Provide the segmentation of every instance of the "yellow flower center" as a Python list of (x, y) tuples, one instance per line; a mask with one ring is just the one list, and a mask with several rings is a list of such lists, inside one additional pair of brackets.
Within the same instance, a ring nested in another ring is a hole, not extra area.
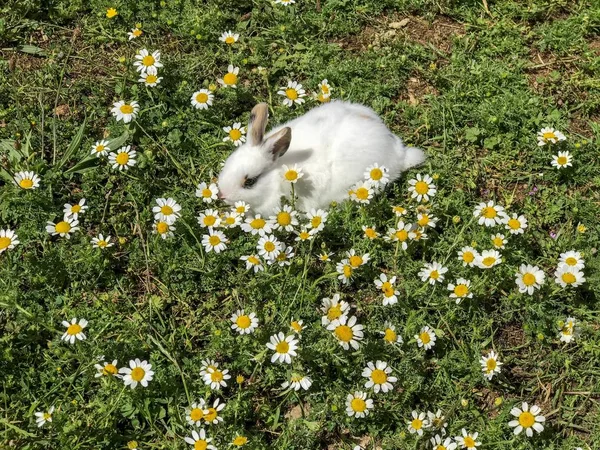
[(475, 442), (473, 438), (469, 436), (468, 436), (464, 438), (464, 444), (466, 448), (476, 448), (476, 446)]
[(363, 260), (362, 257), (355, 255), (354, 255), (350, 257), (349, 261), (352, 268), (356, 268), (362, 265), (363, 264)]
[(55, 225), (55, 231), (60, 234), (64, 233), (68, 233), (71, 229), (71, 225), (69, 223), (65, 221), (61, 221)]
[(157, 231), (161, 234), (162, 234), (166, 233), (169, 229), (169, 225), (165, 222), (158, 222), (156, 226)]
[(118, 370), (116, 366), (112, 364), (106, 364), (103, 369), (103, 375), (107, 376), (110, 375), (114, 375), (118, 373)]
[(260, 218), (255, 218), (250, 222), (250, 226), (254, 229), (261, 229), (266, 225), (266, 221), (264, 219)]
[(492, 358), (489, 358), (486, 363), (487, 371), (490, 372), (494, 371), (496, 369), (497, 365), (496, 360)]
[(225, 43), (230, 45), (234, 43), (235, 43), (235, 38), (232, 36), (227, 36), (225, 39)]
[(127, 104), (125, 104), (120, 107), (120, 109), (121, 113), (126, 114), (132, 114), (134, 110), (134, 109), (131, 105)]
[(194, 450), (206, 450), (208, 446), (207, 442), (204, 440), (200, 439), (200, 440), (195, 441), (194, 446)]
[(351, 407), (353, 411), (358, 412), (364, 412), (367, 408), (366, 401), (360, 398), (353, 398), (351, 402)]
[(202, 197), (204, 198), (208, 198), (212, 197), (213, 194), (211, 190), (207, 188), (206, 188), (202, 190)]
[(148, 56), (144, 56), (142, 60), (142, 64), (147, 67), (154, 65), (155, 61), (155, 58), (151, 55), (146, 55)]
[(306, 240), (310, 238), (310, 234), (308, 232), (304, 231), (302, 231), (299, 235), (300, 239), (302, 240)]
[[(225, 219), (225, 224), (230, 226), (234, 225), (236, 220), (234, 216), (227, 216)], [(216, 219), (217, 218), (213, 219), (216, 220)]]
[(442, 445), (438, 445), (433, 449), (436, 450), (446, 450), (448, 449), (444, 446)]
[(147, 84), (152, 84), (156, 82), (157, 82), (158, 78), (157, 76), (152, 74), (148, 74), (146, 77), (145, 82)]
[(493, 245), (498, 248), (502, 247), (504, 244), (503, 239), (499, 237), (496, 237), (492, 239)]
[(220, 371), (216, 370), (216, 371), (211, 372), (211, 381), (215, 382), (219, 382), (223, 380), (223, 373)]
[(277, 223), (282, 226), (286, 226), (291, 224), (291, 220), (292, 220), (290, 213), (289, 213), (285, 211), (282, 211), (277, 214)]
[(574, 283), (576, 280), (576, 278), (572, 273), (568, 272), (567, 272), (562, 274), (562, 279), (564, 283), (570, 284)]
[(346, 278), (350, 278), (352, 274), (352, 267), (349, 265), (344, 265), (343, 268), (343, 274)]
[(430, 278), (435, 280), (439, 279), (440, 275), (438, 271), (436, 270), (432, 270), (430, 274)]
[(292, 100), (296, 100), (298, 97), (298, 92), (295, 90), (297, 89), (289, 88), (287, 89), (286, 89), (285, 93), (288, 99)]
[(233, 440), (232, 444), (237, 446), (241, 446), (245, 445), (248, 441), (248, 438), (247, 438), (243, 436), (238, 436)]
[(423, 421), (417, 418), (416, 418), (411, 421), (411, 425), (413, 429), (417, 430), (421, 429), (423, 425)]
[(566, 165), (568, 161), (567, 157), (563, 156), (559, 156), (557, 159), (558, 166), (559, 165)]
[(543, 133), (543, 138), (547, 140), (552, 139), (556, 139), (556, 136), (554, 132), (547, 132)]
[(167, 205), (163, 205), (160, 210), (162, 214), (166, 215), (170, 215), (173, 214), (174, 211), (172, 207)]
[(419, 337), (423, 344), (428, 344), (431, 340), (431, 338), (428, 332), (421, 332), (419, 335)]
[(458, 297), (463, 297), (467, 295), (469, 291), (468, 286), (464, 284), (460, 284), (454, 287), (454, 294)]
[(201, 420), (204, 416), (203, 410), (199, 408), (193, 408), (190, 412), (190, 418), (195, 422)]
[(406, 210), (406, 209), (400, 206), (397, 206), (393, 207), (393, 212), (397, 214), (404, 214)]
[(131, 372), (131, 377), (133, 381), (139, 382), (143, 379), (145, 375), (145, 371), (143, 368), (139, 367), (135, 367)]
[(216, 222), (217, 217), (210, 215), (209, 216), (205, 216), (203, 220), (204, 224), (205, 225), (210, 227), (214, 225)]
[(289, 345), (287, 341), (280, 341), (276, 346), (276, 352), (282, 354), (287, 354), (289, 350)]
[(298, 332), (298, 333), (302, 331), (302, 325), (298, 323), (300, 322), (294, 321), (289, 325), (293, 328), (294, 331)]
[(429, 217), (427, 214), (423, 214), (419, 220), (417, 222), (419, 226), (424, 227), (428, 225), (429, 221)]
[(408, 238), (408, 233), (406, 230), (402, 229), (401, 230), (397, 230), (395, 233), (395, 237), (400, 241), (403, 242), (407, 240)]
[(98, 145), (97, 147), (96, 145), (95, 151), (99, 153), (104, 151), (105, 150), (105, 146), (103, 145)]
[(376, 181), (380, 180), (383, 176), (383, 171), (379, 168), (373, 168), (370, 172), (370, 178), (375, 181)]
[(511, 229), (516, 230), (520, 229), (521, 227), (520, 221), (517, 219), (513, 218), (509, 220), (507, 224)]
[(219, 236), (217, 235), (211, 235), (209, 238), (209, 242), (212, 247), (219, 245), (221, 242), (221, 240)]
[(107, 9), (106, 17), (108, 18), (112, 18), (116, 16), (118, 14), (117, 10), (113, 8), (108, 8), (110, 9)]
[(327, 314), (327, 318), (331, 321), (332, 321), (338, 318), (342, 315), (342, 312), (341, 305), (337, 304), (339, 305), (332, 306), (328, 309)]
[(377, 235), (376, 231), (372, 228), (366, 228), (365, 230), (365, 234), (368, 238), (373, 239), (377, 237)]
[(344, 342), (349, 342), (352, 340), (353, 336), (353, 332), (351, 328), (349, 326), (345, 325), (339, 325), (335, 330), (335, 334), (339, 340), (340, 340)]
[(28, 178), (23, 178), (19, 183), (20, 187), (24, 189), (31, 189), (33, 186), (33, 180)]
[(415, 185), (414, 187), (416, 192), (420, 195), (424, 195), (428, 193), (429, 189), (429, 184), (423, 181), (418, 181)]
[(355, 192), (356, 197), (361, 200), (367, 200), (369, 196), (369, 190), (363, 187), (359, 187)]
[(519, 416), (518, 420), (520, 425), (525, 428), (529, 428), (532, 427), (535, 422), (535, 416), (529, 412), (527, 411), (523, 411)]
[(251, 326), (251, 321), (250, 317), (246, 315), (241, 315), (243, 316), (239, 316), (236, 320), (236, 323), (239, 328), (245, 329)]
[(321, 216), (316, 216), (311, 219), (311, 226), (314, 228), (316, 228), (320, 226), (322, 222), (322, 220)]
[(385, 331), (384, 339), (388, 342), (390, 342), (391, 343), (396, 341), (397, 337), (397, 333), (393, 330), (391, 328), (387, 328)]
[(330, 88), (326, 85), (321, 85), (321, 90), (323, 94), (329, 94), (330, 90)]
[(209, 98), (207, 94), (202, 92), (196, 95), (196, 100), (197, 102), (202, 104), (207, 102), (208, 98)]
[(567, 265), (572, 266), (576, 266), (578, 261), (577, 260), (576, 258), (572, 257), (567, 257), (565, 261)]
[(285, 179), (288, 181), (294, 181), (298, 179), (298, 173), (296, 170), (290, 169), (285, 174)]
[(462, 257), (464, 262), (470, 263), (474, 261), (475, 257), (475, 256), (471, 251), (467, 251), (463, 253)]
[(534, 275), (530, 273), (525, 273), (522, 278), (523, 282), (526, 286), (531, 286), (535, 284), (536, 283), (536, 279)]
[(268, 252), (272, 252), (274, 251), (276, 247), (274, 243), (270, 241), (266, 241), (264, 245), (264, 249)]
[(229, 136), (232, 141), (236, 141), (240, 139), (242, 135), (241, 131), (238, 129), (233, 128), (233, 129), (229, 131)]
[(217, 417), (217, 412), (215, 408), (208, 408), (208, 412), (204, 417), (207, 422), (213, 422)]
[(8, 248), (12, 241), (11, 238), (5, 237), (0, 237), (0, 250), (4, 250), (4, 249)]
[(258, 258), (254, 256), (250, 256), (247, 260), (249, 262), (254, 265), (256, 265), (260, 264), (260, 262)]
[(385, 371), (380, 369), (376, 369), (372, 371), (371, 376), (372, 381), (376, 384), (383, 384), (388, 381), (387, 380), (387, 375)]
[(393, 287), (390, 282), (385, 282), (382, 286), (381, 288), (384, 293), (384, 294), (386, 297), (390, 297), (395, 295), (395, 292)]
[(496, 217), (497, 215), (496, 209), (493, 207), (484, 207), (481, 213), (485, 218), (487, 218), (491, 219)]
[(317, 98), (319, 102), (324, 103), (328, 102), (332, 99), (328, 96), (325, 96), (327, 95), (323, 92), (322, 92), (318, 94)]
[(128, 153), (126, 152), (121, 152), (116, 156), (115, 161), (120, 165), (125, 165), (128, 163), (129, 159), (130, 158)]
[(487, 267), (491, 267), (496, 262), (496, 258), (492, 256), (488, 256), (490, 257), (487, 257), (482, 260), (482, 264)]
[(142, 35), (142, 30), (141, 30), (138, 28), (137, 28), (133, 30), (132, 33), (135, 37), (138, 37)]
[(237, 81), (237, 75), (233, 73), (228, 73), (224, 76), (223, 80), (224, 84), (229, 85), (235, 85)]
[(51, 419), (51, 414), (47, 412), (45, 412), (43, 416), (43, 419), (47, 421), (50, 419)]
[(68, 327), (67, 332), (67, 334), (70, 335), (76, 335), (82, 331), (82, 327), (78, 324), (72, 324)]

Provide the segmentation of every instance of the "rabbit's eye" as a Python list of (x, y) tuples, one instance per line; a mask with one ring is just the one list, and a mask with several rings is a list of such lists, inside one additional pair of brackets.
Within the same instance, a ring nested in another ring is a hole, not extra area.
[(250, 178), (246, 177), (243, 184), (243, 187), (247, 189), (252, 187), (256, 182), (258, 179), (260, 175), (255, 176), (257, 177)]

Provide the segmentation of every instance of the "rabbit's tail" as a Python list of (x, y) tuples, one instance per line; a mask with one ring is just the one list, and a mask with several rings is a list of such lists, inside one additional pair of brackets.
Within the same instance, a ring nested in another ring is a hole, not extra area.
[(413, 167), (418, 166), (425, 162), (426, 158), (425, 153), (421, 149), (414, 147), (406, 147), (398, 136), (394, 136), (396, 137), (396, 145), (395, 147), (400, 159), (401, 163), (401, 170), (405, 171)]

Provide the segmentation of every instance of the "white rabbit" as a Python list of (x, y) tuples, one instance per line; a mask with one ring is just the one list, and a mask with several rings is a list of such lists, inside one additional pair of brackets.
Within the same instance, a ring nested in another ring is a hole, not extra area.
[(283, 177), (283, 165), (292, 166), (296, 163), (305, 175), (295, 183), (296, 207), (302, 211), (309, 211), (314, 208), (327, 208), (333, 200), (339, 202), (348, 198), (348, 190), (354, 184), (363, 179), (366, 168), (376, 163), (387, 167), (390, 182), (399, 177), (400, 173), (424, 162), (425, 156), (422, 150), (412, 147), (405, 147), (400, 138), (392, 133), (372, 109), (361, 105), (343, 101), (333, 101), (311, 110), (302, 116), (273, 129), (265, 136), (269, 107), (263, 102), (252, 109), (248, 131), (248, 142), (236, 149), (226, 161), (218, 180), (220, 198), (230, 204), (243, 200), (249, 204), (253, 212), (269, 217), (280, 204), (281, 196), (291, 198), (291, 185)]

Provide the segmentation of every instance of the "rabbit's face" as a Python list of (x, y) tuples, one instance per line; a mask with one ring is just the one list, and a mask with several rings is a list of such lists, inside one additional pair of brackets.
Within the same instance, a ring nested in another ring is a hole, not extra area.
[(287, 127), (280, 130), (267, 138), (263, 140), (267, 119), (267, 105), (263, 103), (254, 107), (251, 114), (248, 130), (249, 141), (240, 147), (229, 156), (219, 176), (218, 183), (221, 198), (227, 203), (232, 204), (238, 201), (244, 201), (257, 210), (265, 210), (262, 205), (271, 205), (275, 197), (275, 205), (281, 194), (277, 176), (274, 176), (274, 169), (278, 167), (276, 160), (288, 150), (291, 139), (291, 130)]

